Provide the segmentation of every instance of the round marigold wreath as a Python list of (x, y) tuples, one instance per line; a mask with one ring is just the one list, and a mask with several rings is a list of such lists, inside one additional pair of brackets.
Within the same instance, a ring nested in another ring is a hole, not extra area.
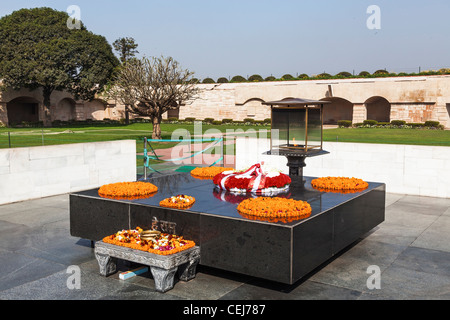
[(274, 222), (274, 219), (288, 219), (288, 221), (303, 219), (309, 217), (312, 211), (310, 204), (305, 201), (276, 197), (258, 197), (256, 198), (250, 198), (243, 201), (238, 205), (237, 209), (239, 213), (247, 217), (251, 218), (267, 220)]
[(191, 175), (196, 178), (205, 179), (213, 179), (216, 175), (226, 171), (234, 170), (232, 168), (220, 167), (197, 167), (191, 171)]
[(123, 182), (108, 184), (101, 186), (98, 191), (98, 194), (103, 197), (118, 199), (132, 199), (149, 197), (154, 195), (158, 190), (156, 186), (150, 183), (146, 182), (136, 181), (138, 182)]
[(159, 205), (163, 207), (166, 207), (179, 209), (183, 209), (191, 207), (195, 202), (195, 198), (190, 196), (184, 195), (176, 195), (178, 196), (173, 196), (169, 198), (163, 199), (165, 200), (160, 201)]
[(340, 191), (344, 192), (359, 191), (366, 189), (368, 187), (368, 183), (362, 180), (357, 178), (339, 177), (323, 177), (321, 178), (313, 179), (311, 182), (312, 187), (320, 190), (329, 191)]

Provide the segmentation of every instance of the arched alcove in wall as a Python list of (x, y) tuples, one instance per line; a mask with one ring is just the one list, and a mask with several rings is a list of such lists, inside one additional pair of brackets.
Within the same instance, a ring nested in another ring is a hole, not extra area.
[(97, 120), (103, 120), (104, 118), (108, 118), (108, 116), (106, 113), (106, 104), (107, 103), (102, 100), (98, 99), (94, 99), (94, 100), (87, 102), (86, 101), (84, 105), (85, 111), (85, 117), (86, 119)]
[(337, 97), (328, 97), (320, 100), (332, 102), (329, 104), (325, 104), (323, 110), (323, 123), (326, 124), (336, 125), (338, 121), (343, 120), (348, 120), (352, 121), (353, 117), (353, 103), (345, 99)]
[(57, 103), (55, 108), (52, 111), (52, 120), (56, 120), (67, 121), (74, 120), (76, 117), (75, 109), (76, 103), (73, 99), (69, 98), (64, 98)]
[(25, 96), (21, 96), (23, 97), (18, 97), (14, 99), (7, 103), (6, 108), (7, 106), (7, 111), (8, 121), (9, 125), (13, 125), (18, 124), (24, 122), (39, 122), (39, 101), (33, 98)]
[(247, 100), (243, 105), (244, 115), (249, 118), (253, 118), (257, 120), (263, 120), (266, 118), (270, 118), (270, 106), (263, 105), (264, 100), (263, 100), (259, 98), (254, 98)]
[(375, 120), (379, 122), (390, 122), (391, 105), (389, 101), (383, 97), (375, 96), (368, 99), (365, 103), (367, 115), (366, 118), (368, 120)]

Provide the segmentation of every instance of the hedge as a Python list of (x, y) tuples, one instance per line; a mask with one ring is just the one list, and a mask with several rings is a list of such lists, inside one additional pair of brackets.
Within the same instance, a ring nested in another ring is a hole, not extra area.
[(352, 121), (350, 120), (339, 120), (337, 123), (339, 127), (345, 127), (347, 128), (352, 126)]

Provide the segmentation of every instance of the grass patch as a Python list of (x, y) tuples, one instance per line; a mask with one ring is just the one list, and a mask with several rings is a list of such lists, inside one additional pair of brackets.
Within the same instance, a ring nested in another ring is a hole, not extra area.
[(374, 128), (337, 128), (335, 129), (328, 129), (323, 131), (324, 141), (352, 142), (357, 143), (397, 144), (416, 145), (445, 146), (450, 146), (450, 130), (433, 130), (411, 129), (396, 129)]
[[(148, 123), (135, 123), (128, 125), (76, 125), (54, 128), (0, 128), (0, 148), (19, 147), (77, 143), (131, 139), (136, 141), (137, 153), (143, 153), (143, 137), (151, 138), (152, 130), (152, 125)], [(397, 144), (450, 146), (450, 130), (398, 129), (373, 128), (337, 128), (323, 130), (324, 141), (330, 141), (364, 143)], [(261, 130), (269, 130), (271, 126), (229, 125), (212, 125), (202, 124), (201, 134), (215, 133), (212, 129), (225, 133), (230, 130), (237, 130), (245, 133), (251, 129), (256, 131)], [(201, 132), (196, 132), (193, 124), (175, 124), (163, 123), (161, 126), (163, 139), (171, 139), (173, 132), (177, 129), (184, 129), (188, 131), (192, 138)], [(178, 142), (152, 142), (153, 149), (169, 148), (175, 146)], [(174, 139), (182, 138), (174, 135)], [(270, 133), (266, 135), (270, 137)]]

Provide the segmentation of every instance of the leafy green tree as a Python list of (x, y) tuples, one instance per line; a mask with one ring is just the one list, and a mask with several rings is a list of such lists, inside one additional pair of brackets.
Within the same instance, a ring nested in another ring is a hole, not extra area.
[(227, 83), (229, 82), (227, 78), (225, 77), (220, 77), (219, 79), (218, 77), (217, 83)]
[(260, 75), (256, 74), (253, 75), (248, 78), (248, 81), (253, 82), (257, 82), (264, 81), (264, 80)]
[(336, 76), (345, 78), (352, 77), (352, 74), (346, 71), (343, 71), (337, 74), (336, 75)]
[(284, 80), (292, 80), (295, 78), (290, 74), (286, 74), (282, 76), (281, 79)]
[(375, 75), (385, 75), (389, 74), (389, 72), (383, 69), (381, 69), (376, 71), (372, 74)]
[(69, 15), (65, 12), (61, 12), (45, 7), (44, 8), (22, 9), (0, 18), (0, 77), (3, 83), (3, 88), (11, 88), (17, 90), (23, 88), (27, 88), (31, 90), (42, 88), (43, 92), (44, 116), (44, 125), (49, 126), (51, 122), (50, 113), (50, 96), (54, 90), (66, 90), (72, 93), (76, 99), (91, 100), (101, 91), (108, 82), (119, 62), (112, 52), (112, 48), (103, 36), (92, 34), (80, 21), (79, 28), (68, 28)]
[(247, 81), (244, 77), (240, 75), (237, 75), (233, 77), (230, 82), (234, 83), (241, 82), (247, 82)]
[(317, 74), (317, 78), (325, 78), (323, 79), (327, 78), (327, 79), (332, 77), (331, 74), (325, 72), (323, 73), (322, 73), (318, 75)]
[(123, 37), (114, 41), (113, 44), (114, 49), (119, 53), (121, 62), (123, 63), (127, 61), (132, 58), (134, 58), (136, 53), (140, 53), (135, 49), (139, 46), (138, 45), (132, 37)]
[(216, 82), (211, 78), (207, 77), (208, 78), (203, 79), (202, 83), (205, 84), (212, 84)]
[[(140, 53), (135, 49), (139, 46), (132, 37), (123, 37), (114, 41), (113, 44), (114, 49), (118, 52), (120, 59), (121, 63), (124, 64), (131, 59), (135, 58), (136, 53)], [(123, 106), (125, 106), (125, 124), (129, 124), (130, 105), (133, 104), (129, 102)]]

